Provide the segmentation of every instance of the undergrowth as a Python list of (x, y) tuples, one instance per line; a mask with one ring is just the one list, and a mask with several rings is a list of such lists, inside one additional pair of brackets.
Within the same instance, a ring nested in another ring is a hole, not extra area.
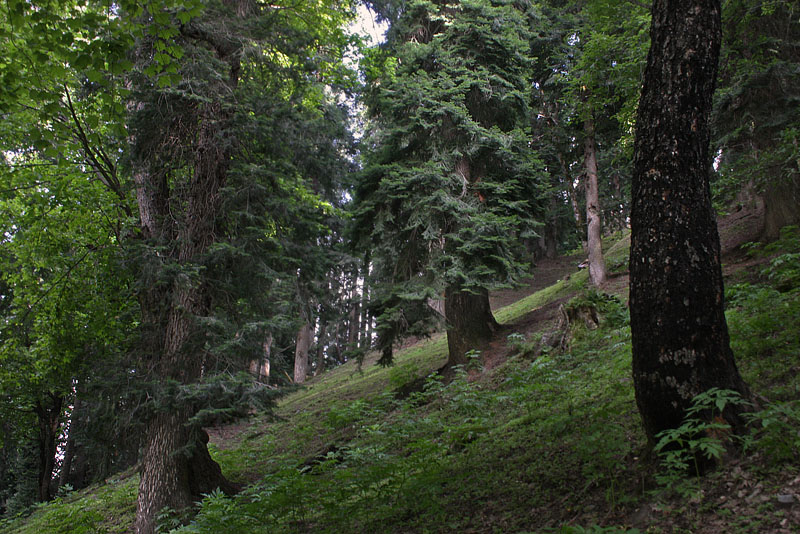
[[(580, 296), (570, 304), (598, 307), (599, 326), (591, 328), (579, 322), (570, 328), (568, 349), (526, 350), (538, 344), (543, 333), (512, 333), (508, 340), (508, 361), (488, 374), (462, 369), (447, 383), (433, 373), (446, 360), (446, 342), (441, 335), (400, 352), (394, 368), (342, 366), (281, 401), (277, 423), (256, 419), (223, 448), (211, 447), (227, 476), (250, 484), (233, 498), (214, 491), (201, 502), (191, 523), (182, 526), (165, 521), (161, 531), (179, 533), (347, 533), (503, 532), (611, 533), (662, 532), (704, 532), (704, 513), (724, 523), (726, 532), (769, 531), (781, 517), (768, 502), (749, 515), (734, 509), (721, 510), (707, 495), (726, 470), (696, 482), (690, 497), (671, 495), (669, 471), (658, 471), (658, 457), (649, 457), (638, 417), (630, 374), (631, 344), (627, 310), (620, 299), (583, 289), (586, 275), (575, 275), (500, 311), (499, 319), (509, 323), (535, 308), (578, 291)], [(795, 254), (790, 235), (762, 273), (759, 283), (735, 284), (726, 291), (731, 339), (740, 370), (760, 402), (750, 415), (754, 432), (742, 442), (751, 469), (773, 477), (795, 463), (800, 451), (800, 385), (797, 357), (800, 352), (800, 291), (786, 254)], [(132, 524), (137, 477), (85, 492), (77, 492), (37, 509), (27, 521), (0, 525), (4, 532), (123, 532)], [(632, 512), (651, 505), (660, 515), (647, 517), (645, 526), (630, 524)], [(401, 397), (394, 392), (421, 379), (423, 384)], [(622, 270), (625, 246), (613, 250)], [(704, 442), (697, 446), (716, 455), (715, 443)]]

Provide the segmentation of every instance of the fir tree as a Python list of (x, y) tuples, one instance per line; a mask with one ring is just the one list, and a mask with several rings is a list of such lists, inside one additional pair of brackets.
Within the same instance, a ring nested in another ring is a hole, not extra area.
[(465, 353), (490, 337), (498, 326), (489, 308), (488, 289), (512, 282), (523, 270), (521, 240), (534, 234), (534, 219), (541, 209), (538, 203), (542, 178), (535, 158), (527, 146), (525, 122), (530, 86), (529, 32), (525, 12), (512, 2), (474, 0), (461, 2), (408, 1), (390, 28), (388, 48), (372, 55), (370, 87), (367, 102), (372, 123), (366, 169), (356, 190), (357, 222), (365, 248), (371, 248), (380, 285), (371, 305), (377, 318), (378, 344), (384, 364), (391, 361), (393, 344), (401, 335), (426, 333), (437, 321), (429, 301), (444, 298), (451, 366), (465, 362)]

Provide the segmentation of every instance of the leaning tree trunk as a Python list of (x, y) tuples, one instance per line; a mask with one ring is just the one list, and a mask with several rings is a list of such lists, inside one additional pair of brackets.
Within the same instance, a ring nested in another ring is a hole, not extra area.
[[(630, 308), (633, 343), (633, 373), (637, 404), (650, 441), (661, 431), (679, 426), (694, 396), (713, 387), (735, 390), (744, 396), (749, 394), (735, 366), (725, 319), (719, 241), (709, 190), (709, 114), (711, 109), (721, 37), (720, 0), (654, 0), (650, 48), (637, 120), (631, 218), (632, 242), (630, 261)], [(723, 416), (737, 430), (741, 430), (742, 418), (731, 408)]]
[(602, 228), (599, 195), (596, 145), (594, 120), (589, 116), (584, 123), (585, 138), (584, 143), (584, 159), (586, 175), (586, 208), (588, 259), (590, 280), (594, 286), (599, 287), (606, 281), (607, 273), (602, 251)]
[(445, 313), (447, 328), (447, 336), (449, 353), (447, 367), (451, 368), (456, 365), (463, 365), (467, 363), (466, 353), (472, 350), (477, 349), (490, 340), (499, 327), (491, 311), (489, 302), (488, 291), (484, 289), (469, 292), (450, 286), (445, 290)]

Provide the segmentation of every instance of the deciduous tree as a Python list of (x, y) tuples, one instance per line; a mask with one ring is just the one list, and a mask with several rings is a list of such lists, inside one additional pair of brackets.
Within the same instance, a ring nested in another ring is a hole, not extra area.
[[(679, 426), (693, 397), (713, 387), (734, 390), (747, 398), (748, 390), (740, 377), (731, 351), (725, 318), (719, 240), (709, 191), (709, 122), (721, 39), (720, 6), (719, 0), (656, 0), (652, 9), (651, 44), (637, 118), (633, 183), (632, 244), (630, 259), (630, 307), (633, 342), (633, 375), (637, 402), (648, 437), (653, 440), (660, 431)], [(728, 407), (722, 416), (738, 431), (744, 423), (734, 407)]]

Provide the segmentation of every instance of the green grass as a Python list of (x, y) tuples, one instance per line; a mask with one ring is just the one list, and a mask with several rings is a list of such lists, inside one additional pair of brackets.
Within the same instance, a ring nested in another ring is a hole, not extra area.
[[(800, 383), (795, 369), (800, 348), (800, 289), (771, 286), (767, 274), (760, 284), (739, 284), (727, 290), (732, 342), (742, 374), (756, 393), (772, 401), (753, 417), (758, 431), (749, 438), (747, 455), (734, 476), (724, 469), (697, 483), (700, 493), (689, 501), (672, 496), (654, 483), (655, 461), (649, 457), (636, 408), (630, 372), (631, 346), (623, 288), (620, 300), (606, 299), (585, 291), (585, 270), (508, 306), (496, 314), (501, 322), (512, 323), (534, 309), (575, 293), (604, 307), (600, 327), (592, 331), (576, 325), (570, 333), (568, 350), (526, 351), (536, 338), (516, 334), (508, 341), (511, 355), (504, 364), (485, 374), (462, 371), (449, 384), (430, 376), (421, 390), (401, 399), (392, 392), (440, 368), (446, 360), (446, 340), (442, 334), (398, 352), (394, 368), (374, 366), (374, 355), (361, 369), (353, 362), (329, 371), (280, 401), (277, 422), (258, 417), (242, 427), (239, 437), (210, 448), (226, 475), (250, 485), (236, 498), (215, 493), (204, 500), (195, 519), (175, 533), (296, 533), (527, 532), (600, 533), (635, 532), (628, 518), (644, 503), (657, 509), (648, 520), (647, 532), (748, 532), (775, 529), (781, 514), (767, 502), (756, 507), (720, 508), (716, 487), (750, 488), (754, 479), (778, 492), (787, 465), (791, 466), (800, 451), (796, 430), (800, 420)], [(58, 532), (122, 532), (133, 520), (136, 478), (132, 477), (75, 494), (37, 509), (26, 521), (6, 525), (9, 533)], [(625, 237), (607, 249), (607, 260), (613, 269), (625, 270), (629, 240)]]
[(135, 517), (135, 503), (139, 477), (126, 472), (125, 477), (121, 476), (110, 479), (106, 483), (68, 494), (53, 501), (36, 507), (29, 516), (21, 520), (4, 523), (0, 522), (0, 530), (6, 534), (123, 534), (128, 533)]

